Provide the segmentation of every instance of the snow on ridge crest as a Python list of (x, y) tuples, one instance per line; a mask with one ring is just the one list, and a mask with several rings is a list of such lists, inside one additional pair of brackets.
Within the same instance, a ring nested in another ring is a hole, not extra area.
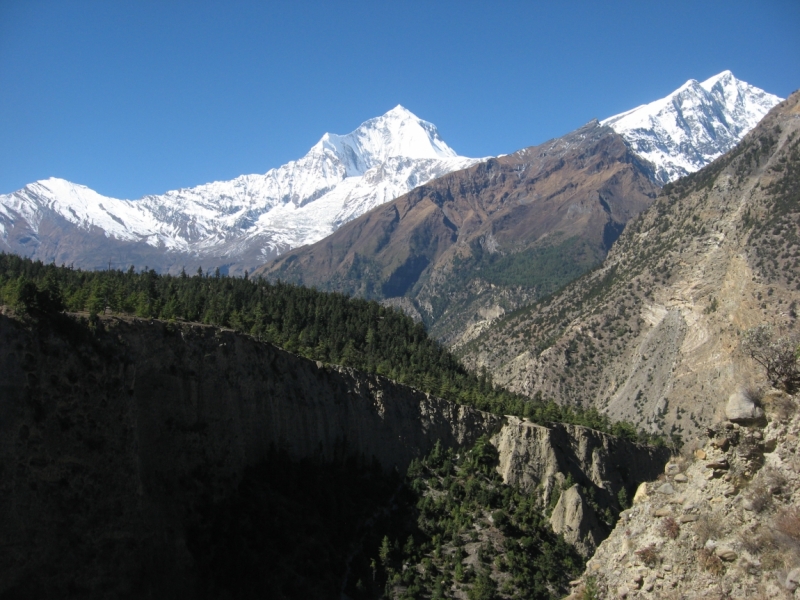
[(326, 133), (312, 149), (311, 153), (319, 153), (329, 149), (349, 166), (348, 175), (360, 175), (377, 164), (383, 162), (392, 157), (404, 157), (418, 159), (454, 158), (458, 155), (443, 141), (434, 125), (420, 119), (399, 104), (383, 115), (366, 121), (351, 133), (344, 135)]
[[(99, 228), (107, 238), (145, 243), (152, 246), (185, 252), (230, 264), (246, 254), (269, 258), (294, 247), (315, 242), (331, 233), (342, 224), (437, 177), (474, 164), (478, 160), (459, 156), (441, 139), (435, 126), (419, 118), (399, 105), (383, 115), (366, 121), (351, 133), (344, 135), (326, 133), (305, 156), (262, 174), (244, 175), (228, 181), (218, 181), (132, 200), (121, 200), (103, 196), (87, 187), (56, 178), (38, 181), (14, 193), (0, 196), (0, 249), (9, 243), (7, 231), (20, 216), (33, 233), (37, 235), (42, 218), (52, 213), (87, 232)], [(29, 247), (22, 252), (30, 255)]]
[(654, 178), (663, 184), (698, 170), (734, 147), (761, 119), (774, 106), (783, 100), (736, 78), (731, 72), (726, 70), (701, 82), (691, 79), (666, 97), (606, 119), (600, 123), (611, 127), (626, 139), (635, 152), (654, 165)]

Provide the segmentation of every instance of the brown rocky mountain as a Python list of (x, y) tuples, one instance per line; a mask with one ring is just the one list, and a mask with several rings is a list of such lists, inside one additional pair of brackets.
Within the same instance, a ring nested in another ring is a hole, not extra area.
[(506, 316), (461, 350), (466, 364), (472, 368), (487, 367), (497, 382), (530, 395), (540, 392), (565, 403), (593, 404), (614, 418), (626, 418), (650, 429), (692, 436), (718, 416), (719, 403), (707, 401), (709, 393), (726, 396), (738, 388), (758, 384), (764, 377), (740, 347), (741, 333), (762, 323), (771, 326), (776, 337), (796, 330), (800, 283), (800, 94), (796, 93), (775, 108), (730, 152), (699, 172), (666, 186), (653, 206), (628, 225), (601, 268), (577, 280), (553, 298)]
[(422, 319), (435, 336), (451, 344), (472, 337), (490, 320), (548, 294), (600, 263), (629, 220), (651, 204), (659, 188), (649, 179), (650, 165), (641, 161), (612, 129), (593, 122), (561, 138), (446, 175), (359, 217), (318, 243), (291, 251), (255, 273), (264, 276), (386, 301)]

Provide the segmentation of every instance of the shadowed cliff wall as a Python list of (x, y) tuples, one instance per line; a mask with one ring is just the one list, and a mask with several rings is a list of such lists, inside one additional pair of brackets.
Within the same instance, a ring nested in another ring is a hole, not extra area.
[[(239, 486), (246, 471), (261, 464), (278, 447), (291, 459), (314, 459), (327, 464), (355, 456), (402, 473), (412, 458), (427, 454), (438, 439), (445, 446), (472, 445), (479, 436), (495, 434), (506, 482), (530, 488), (542, 482), (547, 494), (556, 482), (555, 474), (572, 472), (576, 481), (590, 480), (614, 494), (628, 474), (608, 450), (626, 443), (578, 426), (544, 428), (447, 402), (377, 376), (303, 359), (247, 336), (209, 326), (135, 319), (103, 318), (95, 328), (66, 315), (31, 325), (0, 313), (0, 597), (86, 597), (203, 596), (199, 589), (198, 560), (187, 541), (191, 524), (204, 523), (206, 507), (222, 504)], [(649, 474), (659, 457), (645, 453), (642, 459)]]
[[(293, 458), (315, 457), (328, 462), (357, 454), (368, 462), (375, 458), (384, 468), (404, 470), (411, 458), (427, 453), (438, 438), (447, 446), (466, 444), (499, 427), (502, 418), (440, 400), (383, 378), (306, 360), (243, 335), (207, 326), (111, 318), (102, 320), (96, 332), (68, 318), (29, 327), (0, 314), (0, 592), (13, 596), (23, 590), (49, 595), (78, 593), (87, 581), (94, 593), (131, 594), (186, 592), (194, 578), (194, 562), (186, 546), (185, 524), (201, 502), (217, 502), (236, 488), (245, 469), (262, 461), (274, 444)], [(142, 577), (157, 587), (138, 589), (132, 584)]]

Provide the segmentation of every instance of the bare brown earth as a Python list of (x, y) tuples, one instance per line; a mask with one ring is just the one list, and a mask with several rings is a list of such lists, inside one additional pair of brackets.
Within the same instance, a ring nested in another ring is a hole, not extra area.
[(597, 406), (615, 419), (626, 418), (650, 430), (681, 434), (686, 440), (694, 437), (702, 427), (719, 417), (719, 404), (706, 399), (725, 397), (738, 388), (761, 384), (764, 376), (740, 349), (741, 332), (760, 324), (771, 324), (777, 336), (797, 330), (797, 306), (800, 294), (800, 94), (796, 93), (774, 109), (734, 150), (697, 173), (665, 187), (655, 204), (627, 227), (601, 268), (576, 281), (557, 296), (497, 321), (490, 329), (460, 350), (468, 367), (487, 367), (497, 381), (525, 394), (542, 393), (561, 402)]
[(567, 136), (446, 175), (352, 221), (319, 243), (294, 250), (261, 269), (255, 274), (389, 302), (422, 319), (434, 335), (448, 343), (476, 335), (490, 321), (556, 289), (599, 263), (628, 221), (651, 204), (659, 188), (648, 179), (649, 166), (632, 154), (620, 136), (594, 121)]

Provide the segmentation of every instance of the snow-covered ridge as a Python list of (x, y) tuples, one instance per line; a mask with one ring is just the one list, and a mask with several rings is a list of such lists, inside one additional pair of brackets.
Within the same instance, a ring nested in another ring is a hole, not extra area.
[(782, 99), (735, 78), (731, 71), (725, 71), (702, 82), (691, 80), (666, 97), (601, 121), (603, 125), (608, 125), (625, 138), (637, 154), (654, 164), (656, 180), (663, 184), (698, 170), (731, 149)]
[[(292, 248), (321, 240), (346, 222), (433, 179), (471, 165), (480, 160), (458, 156), (440, 137), (435, 127), (399, 105), (383, 115), (369, 120), (347, 135), (325, 134), (304, 157), (267, 172), (131, 200), (107, 198), (84, 186), (53, 178), (32, 183), (12, 194), (0, 195), (0, 249), (49, 261), (65, 262), (88, 268), (106, 264), (112, 254), (123, 267), (141, 260), (158, 269), (178, 271), (186, 264), (228, 267), (232, 273), (243, 273)], [(781, 99), (735, 78), (728, 70), (701, 83), (691, 79), (669, 96), (602, 121), (622, 135), (636, 152), (654, 165), (653, 177), (662, 184), (698, 170), (731, 148)]]
[(86, 187), (55, 178), (35, 182), (14, 193), (0, 196), (0, 248), (4, 245), (12, 250), (9, 232), (12, 224), (24, 219), (35, 238), (43, 217), (55, 215), (84, 230), (101, 229), (107, 238), (130, 242), (142, 242), (154, 247), (189, 253), (215, 262), (236, 263), (245, 253), (258, 263), (296, 246), (312, 243), (330, 234), (343, 223), (432, 179), (475, 163), (477, 159), (460, 157), (441, 139), (435, 126), (418, 118), (401, 105), (381, 116), (368, 120), (351, 133), (344, 135), (326, 133), (304, 157), (263, 174), (249, 175), (134, 200), (122, 200), (103, 196)]

